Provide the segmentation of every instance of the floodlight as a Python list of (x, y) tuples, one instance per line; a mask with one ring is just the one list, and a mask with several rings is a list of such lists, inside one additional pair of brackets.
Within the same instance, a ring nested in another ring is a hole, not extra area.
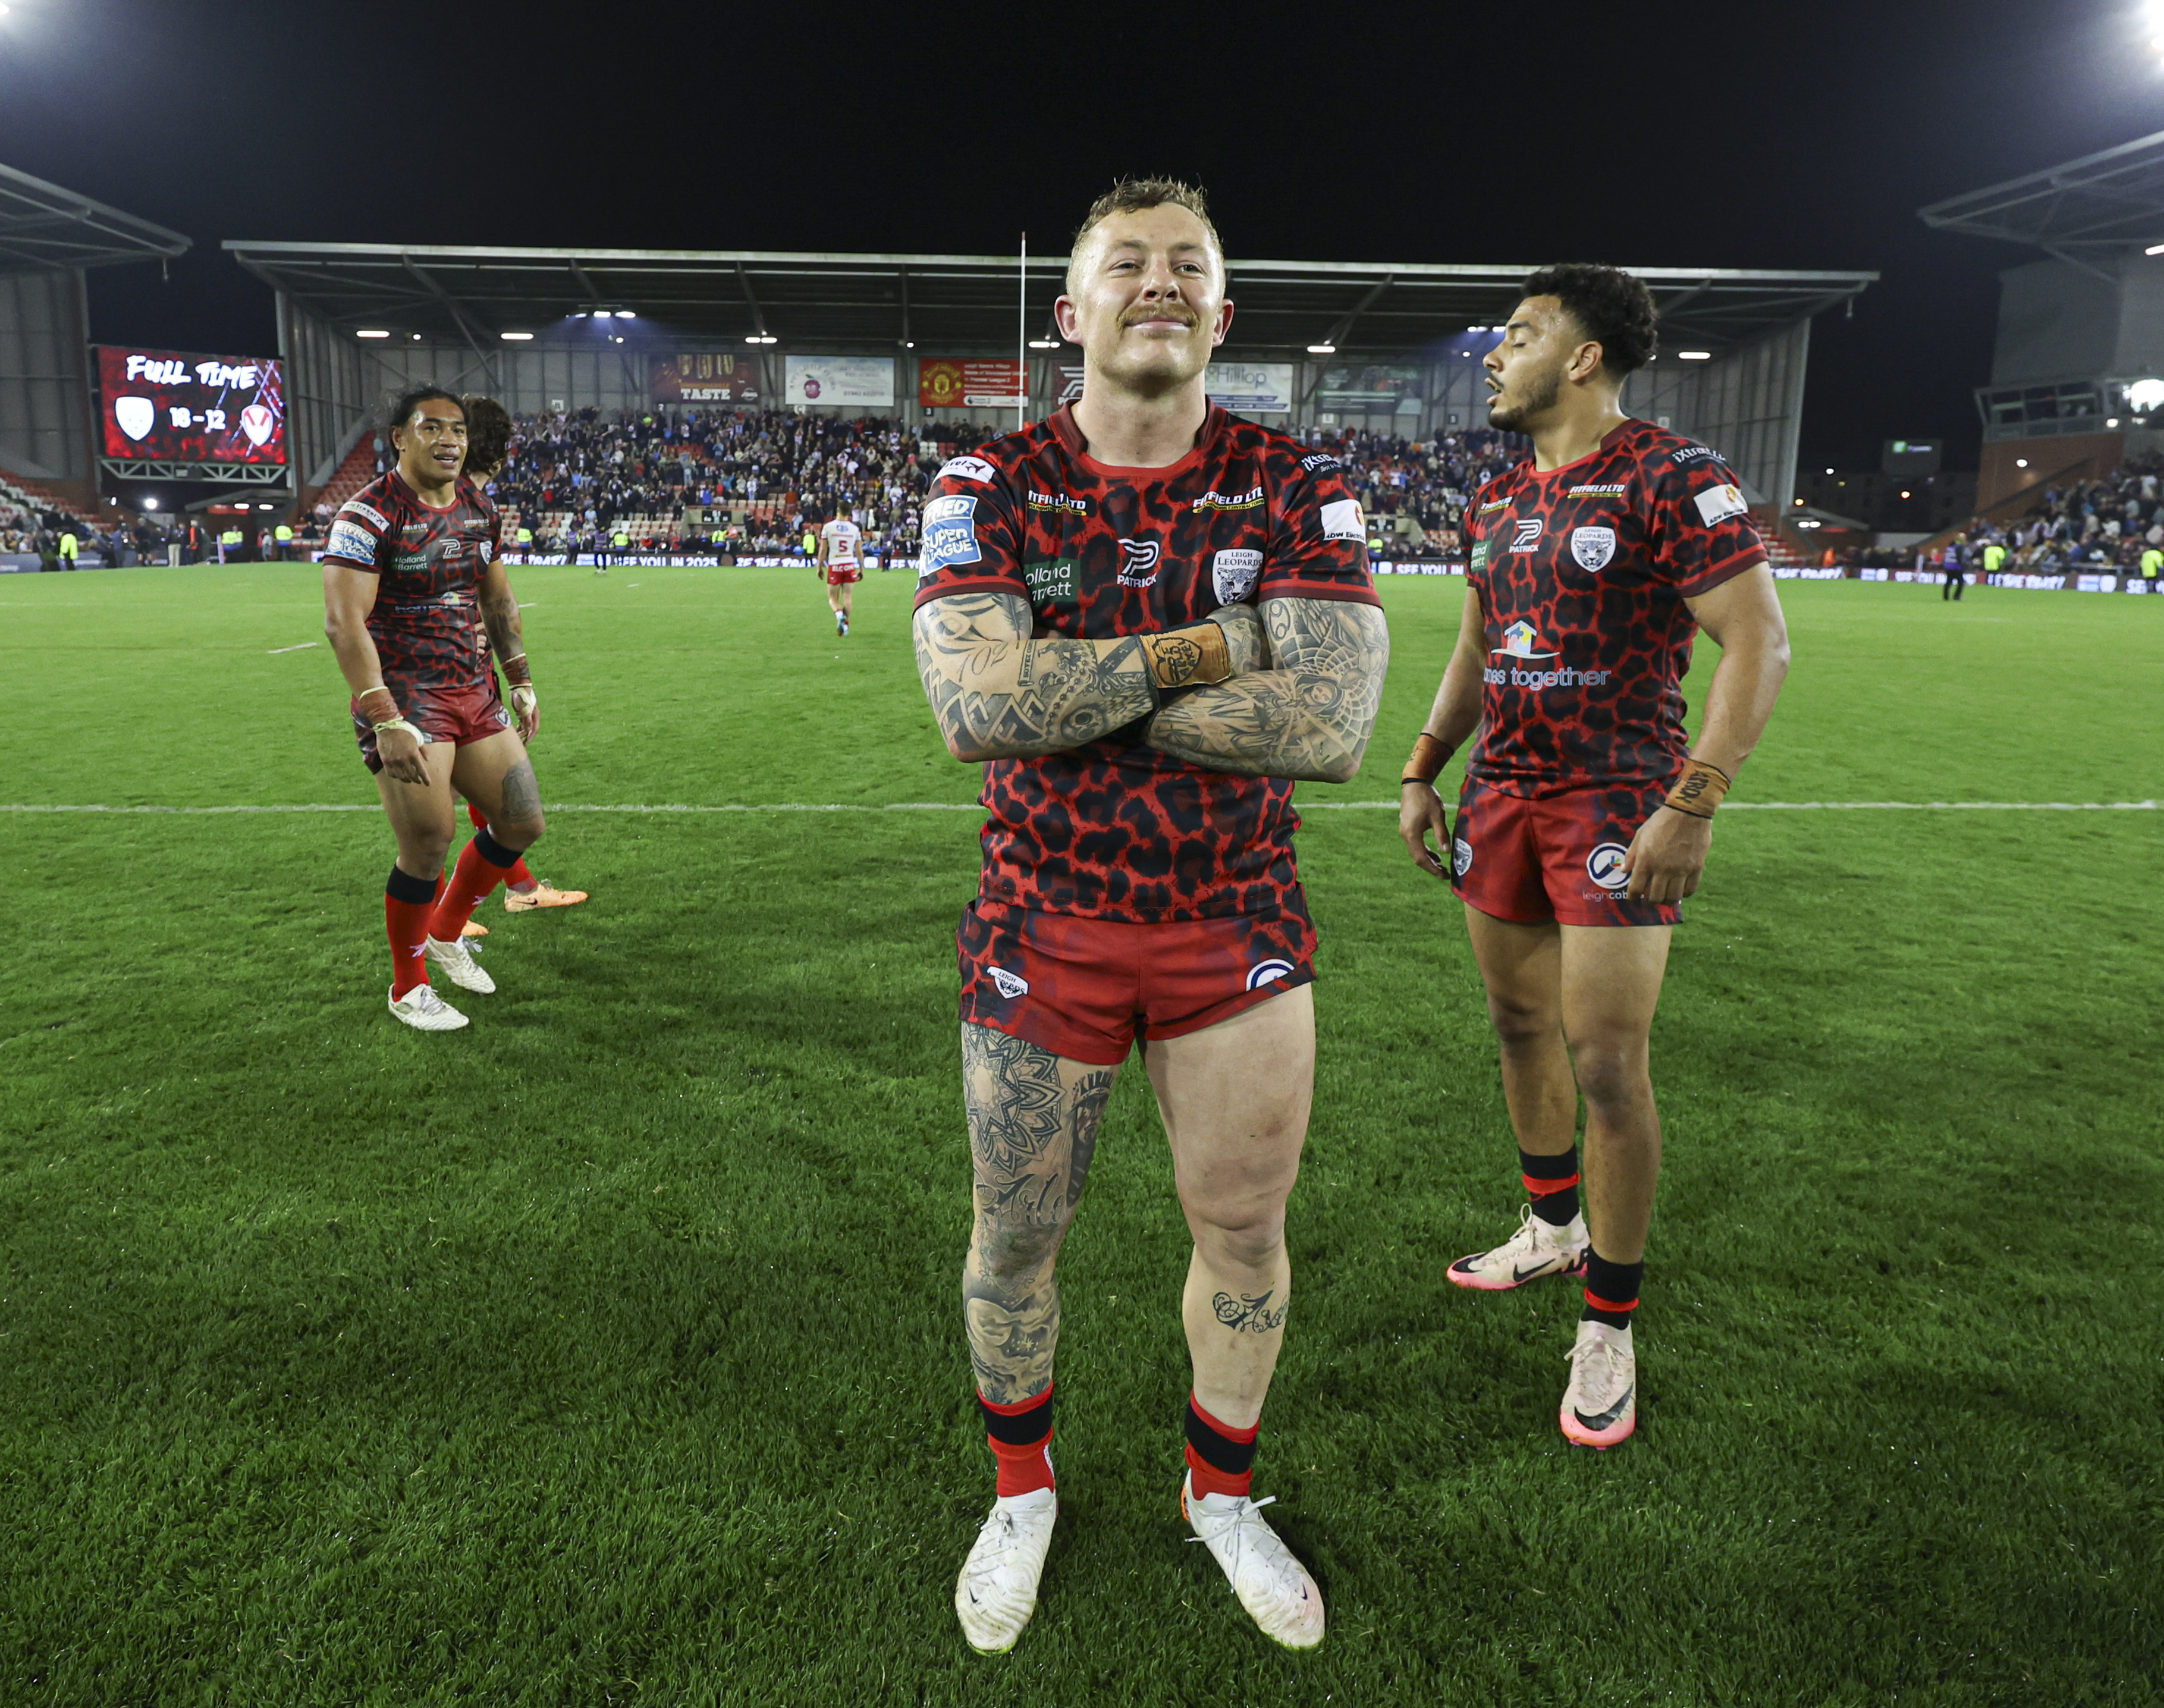
[(142, 507), (144, 511), (155, 511), (158, 507), (158, 501), (154, 497), (144, 499)]
[(1054, 349), (1058, 348), (1058, 340), (1047, 339), (1028, 340), (1028, 348), (1035, 349)]
[(2146, 413), (2164, 405), (2164, 380), (2148, 378), (2136, 381), (2126, 388), (2126, 400), (2136, 412)]
[(534, 336), (533, 333), (523, 331), (507, 331), (500, 334), (501, 339), (506, 341), (531, 341)]
[(635, 318), (636, 315), (634, 312), (628, 309), (619, 309), (616, 313), (616, 318), (627, 320)]
[(593, 318), (605, 319), (613, 318), (613, 311), (597, 309), (592, 311)]
[(1678, 360), (1693, 361), (1710, 360), (1711, 352), (1704, 350), (1679, 350), (1676, 354)]
[(2108, 429), (2117, 429), (2120, 424), (2119, 418), (2108, 418), (2105, 423)]
[(2029, 465), (2027, 458), (2016, 458), (2015, 462), (2016, 468), (2025, 468)]
[(387, 329), (358, 329), (355, 335), (361, 339), (387, 339), (391, 335)]
[(1315, 355), (1328, 355), (1336, 353), (1336, 346), (1331, 343), (1310, 344), (1306, 347), (1308, 353)]

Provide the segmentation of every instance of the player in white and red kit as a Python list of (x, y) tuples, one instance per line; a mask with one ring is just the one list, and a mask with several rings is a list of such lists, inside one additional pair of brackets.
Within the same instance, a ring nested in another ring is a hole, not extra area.
[[(1715, 808), (1764, 728), (1787, 668), (1787, 634), (1763, 549), (1733, 474), (1709, 448), (1620, 411), (1621, 384), (1655, 352), (1654, 307), (1641, 282), (1613, 268), (1570, 265), (1534, 273), (1487, 365), (1494, 424), (1531, 436), (1534, 455), (1483, 487), (1468, 514), (1469, 584), (1458, 644), (1401, 784), (1400, 833), (1417, 864), (1456, 886), (1487, 992), (1530, 1209), (1510, 1240), (1452, 1264), (1448, 1278), (1465, 1287), (1497, 1291), (1558, 1273), (1584, 1277), (1584, 1301), (1558, 1422), (1568, 1441), (1605, 1449), (1636, 1428), (1636, 1317), (1662, 1144), (1649, 1069), (1649, 1035), (1681, 900), (1698, 888)], [(1700, 628), (1722, 648), (1698, 741), (1688, 740), (1681, 686)], [(1453, 836), (1433, 780), (1477, 727)], [(1586, 1103), (1584, 1216), (1575, 1138), (1579, 1097)]]
[(968, 1641), (983, 1651), (1011, 1648), (1029, 1619), (1058, 1507), (1049, 1450), (1060, 1306), (1053, 1266), (1085, 1189), (1113, 1080), (1137, 1047), (1157, 1099), (1191, 1243), (1181, 1313), (1191, 1364), (1181, 1510), (1263, 1632), (1295, 1648), (1319, 1643), (1326, 1626), (1321, 1591), (1251, 1496), (1258, 1428), (1284, 1334), (1293, 1279), (1283, 1231), (1314, 1091), (1313, 933), (1293, 855), (1293, 780), (1349, 780), (1370, 736), (1389, 648), (1358, 509), (1335, 460), (1211, 404), (1204, 371), (1232, 320), (1222, 251), (1197, 191), (1157, 181), (1122, 185), (1093, 207), (1075, 240), (1058, 323), (1085, 356), (1081, 400), (939, 470), (923, 510), (923, 556), (914, 623), (920, 676), (953, 754), (985, 764), (982, 880), (960, 925), (962, 1061), (977, 1209), (964, 1274), (964, 1325), (997, 1476), (995, 1500), (958, 1578), (953, 1604)]
[[(521, 637), (517, 601), (496, 554), (501, 521), (494, 504), (462, 474), (469, 431), (459, 397), (433, 386), (407, 392), (393, 408), (386, 431), (399, 461), (341, 507), (334, 517), (323, 561), (327, 633), (351, 691), (354, 733), (397, 838), (398, 855), (386, 887), (386, 924), (392, 953), (391, 1013), (422, 1030), (454, 1030), (467, 1022), (430, 989), (426, 963), (436, 962), (460, 988), (485, 994), (496, 988), (460, 940), (472, 912), (544, 831), (538, 788), (524, 745), (538, 730), (538, 702)], [(447, 886), (440, 873), (455, 828), (454, 791), (478, 806), (488, 822), (465, 849)], [(517, 723), (498, 696), (490, 647), (501, 660)]]
[(854, 586), (862, 579), (861, 529), (848, 516), (838, 516), (826, 522), (819, 531), (817, 561), (822, 568), (831, 610), (835, 616), (838, 634), (847, 635), (852, 612)]

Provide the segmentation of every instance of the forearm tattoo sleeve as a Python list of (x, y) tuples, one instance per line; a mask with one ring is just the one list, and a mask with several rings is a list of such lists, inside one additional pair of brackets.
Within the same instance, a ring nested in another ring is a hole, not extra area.
[(1032, 607), (1018, 595), (992, 592), (955, 595), (931, 602), (917, 612), (913, 626), (917, 660), (927, 699), (953, 752), (969, 761), (1029, 755), (1074, 749), (1147, 715), (1158, 702), (1141, 639), (1100, 641), (1030, 638)]

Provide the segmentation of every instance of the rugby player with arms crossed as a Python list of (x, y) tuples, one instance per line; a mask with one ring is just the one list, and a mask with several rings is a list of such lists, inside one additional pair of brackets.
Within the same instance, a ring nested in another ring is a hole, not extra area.
[[(525, 748), (538, 729), (538, 702), (522, 640), (517, 599), (496, 554), (501, 519), (494, 504), (462, 473), (469, 434), (464, 408), (457, 396), (432, 386), (409, 392), (393, 406), (386, 433), (398, 462), (336, 512), (323, 561), (327, 634), (350, 690), (353, 729), (398, 842), (398, 854), (386, 887), (386, 922), (394, 962), (390, 1012), (423, 1031), (456, 1030), (468, 1022), (430, 988), (426, 963), (434, 961), (460, 988), (486, 995), (496, 987), (460, 940), (474, 910), (544, 831), (539, 791)], [(454, 789), (479, 807), (488, 822), (467, 846), (447, 886), (440, 875), (455, 826)], [(491, 646), (501, 660), (517, 722), (502, 703), (490, 658)]]
[[(1641, 281), (1614, 268), (1565, 265), (1535, 272), (1486, 365), (1493, 425), (1531, 437), (1534, 455), (1482, 488), (1468, 515), (1469, 582), (1458, 643), (1401, 783), (1400, 835), (1417, 865), (1457, 888), (1486, 991), (1530, 1208), (1511, 1239), (1451, 1264), (1448, 1279), (1470, 1289), (1505, 1290), (1552, 1274), (1584, 1274), (1585, 1296), (1559, 1422), (1568, 1441), (1605, 1449), (1628, 1437), (1636, 1420), (1635, 1318), (1662, 1148), (1649, 1067), (1649, 1037), (1679, 901), (1699, 888), (1716, 807), (1764, 730), (1788, 667), (1787, 633), (1762, 546), (1731, 472), (1708, 448), (1620, 412), (1622, 381), (1656, 353), (1654, 305)], [(1687, 739), (1681, 682), (1700, 628), (1722, 648), (1695, 748)], [(1453, 838), (1433, 781), (1478, 724)], [(1578, 1105), (1584, 1097), (1586, 1214), (1578, 1213)]]
[(1199, 191), (1153, 180), (1123, 184), (1095, 204), (1075, 239), (1058, 324), (1085, 355), (1083, 397), (1048, 419), (947, 464), (931, 484), (914, 628), (921, 677), (953, 756), (986, 765), (983, 878), (959, 929), (964, 1099), (974, 1156), (974, 1222), (963, 1278), (965, 1327), (998, 1479), (996, 1499), (959, 1577), (954, 1606), (969, 1642), (985, 1652), (1011, 1648), (1030, 1616), (1058, 1506), (1048, 1448), (1060, 1310), (1053, 1263), (1081, 1198), (1114, 1078), (1137, 1042), (1156, 1096), (1193, 1243), (1182, 1310), (1193, 1368), (1182, 1509), (1261, 1629), (1282, 1644), (1309, 1648), (1325, 1632), (1321, 1594), (1250, 1496), (1254, 1446), (1290, 1302), (1284, 1222), (1309, 1118), (1315, 1051), (1311, 928), (1293, 858), (1292, 780), (1349, 780), (1371, 736), (1389, 649), (1358, 511), (1332, 460), (1211, 405), (1204, 367), (1232, 320), (1222, 249)]

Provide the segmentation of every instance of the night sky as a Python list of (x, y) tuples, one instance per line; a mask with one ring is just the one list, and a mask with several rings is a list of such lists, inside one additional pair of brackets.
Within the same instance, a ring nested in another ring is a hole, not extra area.
[(1875, 467), (1882, 438), (1946, 436), (1956, 465), (1972, 467), (1978, 431), (1970, 389), (1988, 379), (1998, 271), (2026, 251), (1926, 231), (1914, 213), (1924, 203), (2164, 128), (2164, 76), (2140, 0), (1734, 6), (874, 7), (377, 5), (311, 0), (13, 0), (0, 23), (0, 160), (192, 235), (197, 246), (162, 282), (154, 264), (92, 275), (94, 337), (238, 354), (275, 349), (270, 293), (217, 250), (223, 238), (995, 253), (1062, 244), (1092, 197), (1122, 172), (1169, 172), (1204, 182), (1232, 254), (1276, 258), (1876, 269), (1883, 275), (1846, 321), (1836, 312), (1815, 324), (1804, 461)]

